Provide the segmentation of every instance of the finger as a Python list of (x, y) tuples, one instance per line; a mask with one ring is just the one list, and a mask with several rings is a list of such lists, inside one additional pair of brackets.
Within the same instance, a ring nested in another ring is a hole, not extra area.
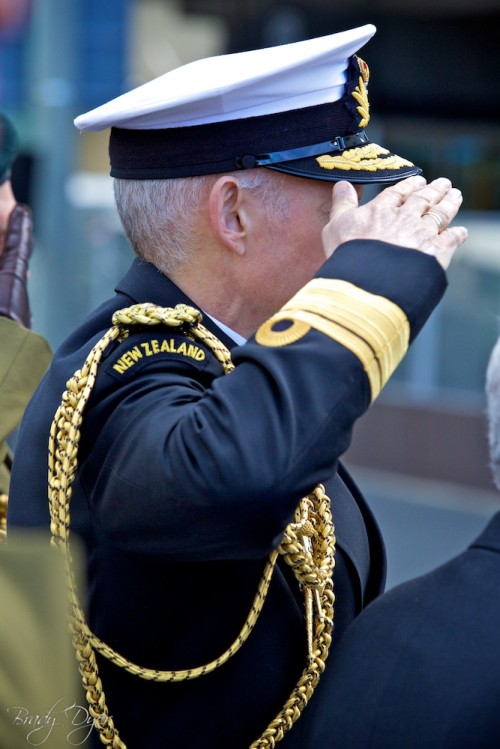
[(445, 220), (440, 213), (436, 210), (429, 210), (422, 215), (422, 219), (424, 220), (428, 218), (432, 220), (434, 229), (438, 234), (442, 232), (446, 228), (447, 224)]
[(389, 206), (396, 207), (404, 204), (408, 197), (416, 191), (420, 190), (427, 184), (425, 178), (420, 175), (410, 177), (382, 190), (373, 200), (379, 202), (386, 204)]
[(452, 216), (447, 216), (447, 211), (438, 211), (434, 208), (440, 204), (442, 200), (446, 198), (449, 193), (453, 189), (450, 180), (445, 177), (440, 177), (431, 182), (423, 188), (409, 195), (401, 207), (402, 214), (411, 215), (420, 214), (421, 217), (429, 211), (435, 212), (438, 217), (437, 222), (443, 226), (448, 226)]
[(358, 196), (355, 189), (351, 183), (343, 181), (335, 183), (332, 192), (332, 205), (330, 213), (330, 220), (340, 217), (345, 211), (353, 208), (357, 208), (359, 204)]
[(412, 212), (417, 211), (422, 215), (429, 210), (441, 202), (443, 198), (447, 195), (452, 188), (451, 180), (444, 178), (437, 178), (423, 188), (410, 194), (405, 201), (402, 207), (403, 212)]
[(428, 245), (423, 251), (434, 256), (445, 270), (449, 267), (451, 261), (456, 251), (466, 240), (468, 236), (468, 232), (466, 228), (461, 226), (447, 228), (432, 241)]
[[(445, 230), (455, 217), (463, 201), (463, 197), (461, 191), (455, 188), (451, 188), (444, 196), (440, 202), (430, 206), (428, 210), (422, 215), (422, 219), (429, 220), (433, 223), (433, 229), (439, 233)], [(431, 229), (430, 224), (428, 229)]]

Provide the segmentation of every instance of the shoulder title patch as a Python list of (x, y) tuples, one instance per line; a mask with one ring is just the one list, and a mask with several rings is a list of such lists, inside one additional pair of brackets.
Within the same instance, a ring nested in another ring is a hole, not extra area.
[(189, 339), (183, 335), (168, 333), (152, 336), (131, 336), (120, 348), (118, 354), (110, 358), (106, 368), (109, 374), (118, 375), (123, 375), (138, 367), (140, 368), (154, 361), (171, 359), (186, 360), (191, 364), (199, 368), (204, 366), (207, 360), (207, 351), (196, 342)]

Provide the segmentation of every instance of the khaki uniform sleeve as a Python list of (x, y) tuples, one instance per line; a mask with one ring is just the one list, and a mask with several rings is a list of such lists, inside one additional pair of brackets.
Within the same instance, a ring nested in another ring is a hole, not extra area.
[[(66, 749), (70, 746), (85, 746), (84, 740), (90, 731), (91, 725), (84, 707), (85, 699), (81, 692), (76, 659), (71, 644), (66, 615), (66, 589), (62, 556), (49, 546), (45, 533), (14, 534), (0, 550), (0, 599), (2, 603), (2, 615), (0, 623), (0, 746), (4, 749), (28, 749), (31, 745), (57, 749)], [(80, 549), (77, 545), (76, 570), (80, 583)]]
[(18, 425), (28, 402), (44, 374), (50, 362), (52, 354), (48, 342), (40, 335), (5, 317), (0, 317), (0, 461), (0, 491), (5, 491), (8, 473), (5, 463), (8, 458), (7, 437)]

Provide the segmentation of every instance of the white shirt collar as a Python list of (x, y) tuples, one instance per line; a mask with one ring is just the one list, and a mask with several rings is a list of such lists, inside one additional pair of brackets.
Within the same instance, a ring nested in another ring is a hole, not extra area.
[(203, 313), (208, 317), (224, 332), (238, 345), (243, 345), (248, 340), (230, 328), (208, 313)]

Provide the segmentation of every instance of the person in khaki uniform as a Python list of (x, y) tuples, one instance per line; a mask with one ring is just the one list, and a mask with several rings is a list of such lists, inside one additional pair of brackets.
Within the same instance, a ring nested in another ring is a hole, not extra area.
[[(61, 749), (71, 744), (83, 746), (91, 728), (88, 715), (79, 691), (77, 673), (66, 622), (66, 600), (62, 560), (37, 532), (22, 533), (9, 531), (7, 543), (0, 543), (0, 604), (2, 612), (0, 619), (0, 749), (23, 749), (31, 745), (43, 745)], [(17, 152), (17, 133), (8, 119), (0, 112), (0, 484), (0, 533), (2, 542), (6, 539), (6, 512), (12, 454), (6, 439), (18, 425), (27, 403), (47, 368), (51, 358), (51, 351), (46, 339), (30, 329), (31, 317), (27, 288), (28, 266), (32, 248), (32, 219), (30, 207), (16, 201), (10, 180), (11, 166)]]
[(16, 202), (10, 179), (11, 165), (17, 153), (17, 136), (12, 124), (4, 115), (0, 114), (0, 342), (2, 354), (0, 358), (0, 493), (3, 502), (0, 510), (5, 507), (9, 484), (11, 455), (7, 442), (8, 437), (18, 425), (27, 403), (48, 366), (51, 358), (50, 347), (44, 338), (30, 329), (31, 318), (27, 287), (28, 263), (32, 248), (32, 220), (30, 207)]
[[(79, 682), (78, 670), (67, 623), (67, 607), (63, 560), (59, 552), (51, 547), (38, 531), (20, 532), (10, 530), (7, 542), (0, 545), (0, 602), (2, 613), (0, 620), (0, 749), (26, 749), (31, 746), (41, 746), (53, 749), (66, 749), (70, 746), (85, 747), (93, 728)], [(79, 548), (76, 543), (71, 547), (78, 572)]]

